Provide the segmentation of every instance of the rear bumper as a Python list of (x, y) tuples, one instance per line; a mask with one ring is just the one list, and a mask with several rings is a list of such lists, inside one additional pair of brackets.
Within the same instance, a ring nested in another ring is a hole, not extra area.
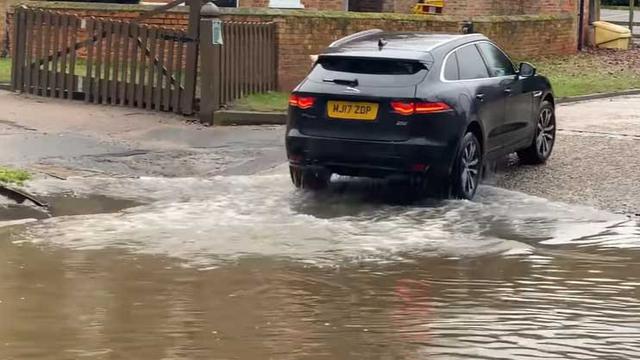
[(424, 172), (428, 169), (448, 170), (454, 157), (456, 144), (435, 141), (424, 138), (412, 138), (408, 140), (397, 142), (367, 141), (331, 138), (318, 137), (301, 134), (297, 129), (293, 128), (288, 130), (286, 138), (286, 145), (288, 157), (291, 165), (304, 168), (326, 169), (331, 172), (343, 175), (377, 177), (384, 177), (396, 174), (406, 174)]

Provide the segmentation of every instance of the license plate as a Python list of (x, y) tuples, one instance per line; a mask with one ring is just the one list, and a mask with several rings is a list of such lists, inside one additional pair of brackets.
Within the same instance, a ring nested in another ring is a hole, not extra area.
[(375, 103), (359, 102), (333, 101), (328, 101), (327, 106), (328, 112), (328, 116), (332, 118), (341, 119), (371, 121), (375, 120), (377, 116), (379, 105)]

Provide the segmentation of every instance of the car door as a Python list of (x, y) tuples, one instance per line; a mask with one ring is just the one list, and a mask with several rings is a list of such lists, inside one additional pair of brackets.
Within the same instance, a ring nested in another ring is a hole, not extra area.
[(486, 136), (486, 151), (489, 154), (497, 152), (504, 146), (497, 136), (500, 130), (504, 125), (505, 95), (500, 84), (500, 79), (494, 78), (489, 75), (487, 67), (478, 49), (475, 44), (469, 44), (460, 48), (455, 51), (459, 65), (460, 81), (464, 82), (469, 90), (474, 95), (474, 108), (476, 113), (484, 128)]
[(512, 147), (521, 143), (527, 139), (532, 138), (533, 130), (532, 112), (533, 102), (533, 93), (525, 86), (525, 80), (518, 77), (512, 62), (504, 52), (492, 43), (488, 42), (480, 42), (478, 47), (487, 65), (490, 76), (499, 80), (499, 84), (505, 96), (505, 120), (503, 126), (497, 130), (499, 141), (505, 144), (509, 151), (514, 150)]

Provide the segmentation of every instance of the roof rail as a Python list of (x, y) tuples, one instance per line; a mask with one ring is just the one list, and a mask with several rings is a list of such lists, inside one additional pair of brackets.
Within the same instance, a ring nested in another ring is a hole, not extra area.
[(329, 48), (336, 47), (347, 43), (357, 39), (360, 38), (384, 32), (380, 29), (371, 29), (369, 30), (363, 31), (349, 35), (335, 41), (329, 45)]

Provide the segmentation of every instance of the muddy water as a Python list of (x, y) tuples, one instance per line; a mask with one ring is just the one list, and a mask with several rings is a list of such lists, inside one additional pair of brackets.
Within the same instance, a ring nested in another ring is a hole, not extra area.
[(640, 358), (640, 224), (635, 220), (589, 208), (562, 204), (490, 187), (483, 187), (477, 201), (428, 201), (406, 205), (386, 184), (338, 180), (329, 192), (314, 196), (292, 191), (283, 169), (257, 176), (232, 176), (209, 179), (77, 179), (33, 182), (30, 190), (47, 197), (74, 191), (76, 196), (103, 196), (130, 202), (132, 207), (110, 213), (62, 216), (20, 223), (0, 223), (0, 359), (298, 359), (440, 359), (552, 359)]

